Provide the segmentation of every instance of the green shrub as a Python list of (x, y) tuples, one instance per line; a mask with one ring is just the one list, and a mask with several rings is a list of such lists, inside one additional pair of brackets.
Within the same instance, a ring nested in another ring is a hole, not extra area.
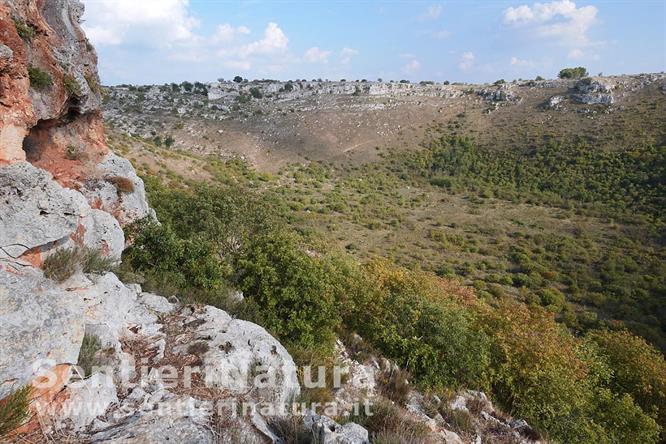
[(601, 355), (605, 357), (613, 371), (609, 386), (616, 394), (629, 394), (643, 410), (657, 420), (662, 428), (666, 428), (666, 363), (663, 355), (643, 339), (625, 331), (611, 331), (599, 330), (588, 333), (587, 338), (599, 346)]
[(260, 99), (264, 96), (263, 95), (260, 89), (256, 87), (253, 87), (249, 89), (251, 96), (256, 99)]
[(42, 267), (45, 277), (62, 283), (77, 272), (90, 273), (101, 273), (109, 271), (113, 269), (115, 262), (113, 259), (104, 257), (100, 251), (91, 249), (84, 247), (76, 247), (74, 248), (65, 248), (57, 250), (46, 258), (43, 263)]
[(562, 79), (579, 79), (588, 76), (588, 72), (586, 68), (582, 67), (577, 67), (573, 68), (564, 68), (558, 73), (558, 77)]
[(15, 27), (18, 34), (23, 40), (30, 41), (35, 36), (36, 32), (35, 28), (31, 25), (27, 24), (21, 20), (15, 19), (14, 20)]
[[(453, 298), (447, 299), (445, 290), (439, 292), (438, 281), (434, 278), (426, 279), (423, 275), (411, 274), (384, 261), (376, 261), (364, 267), (364, 280), (367, 286), (360, 294), (355, 313), (349, 319), (350, 326), (378, 347), (388, 358), (393, 359), (422, 383), (430, 387), (459, 387), (463, 386), (481, 388), (486, 384), (490, 358), (488, 337), (476, 328), (474, 314), (458, 305)], [(428, 297), (439, 298), (437, 302), (431, 301)], [(429, 288), (428, 283), (436, 283)]]
[(481, 325), (493, 338), (494, 348), (494, 395), (512, 412), (556, 440), (569, 443), (626, 442), (615, 437), (633, 435), (646, 437), (646, 443), (658, 441), (652, 439), (660, 431), (653, 420), (628, 398), (614, 394), (605, 388), (613, 372), (594, 347), (574, 337), (561, 325), (554, 322), (553, 315), (539, 308), (531, 309), (512, 301), (502, 301), (495, 310), (489, 310)]
[(617, 443), (656, 443), (660, 442), (660, 428), (656, 422), (642, 411), (629, 394), (615, 395), (609, 390), (599, 390), (595, 397), (595, 409), (593, 415), (595, 421), (604, 426), (605, 433), (608, 437), (608, 442)]
[(271, 234), (254, 239), (247, 255), (239, 261), (241, 272), (239, 283), (241, 290), (252, 298), (264, 311), (266, 327), (282, 339), (294, 343), (312, 346), (316, 344), (330, 345), (333, 338), (333, 328), (339, 324), (334, 289), (323, 267), (301, 250), (294, 238), (279, 234)]
[(540, 290), (539, 291), (540, 303), (544, 306), (555, 312), (560, 312), (564, 306), (566, 302), (565, 296), (559, 290), (552, 288), (545, 288)]
[(80, 97), (82, 93), (81, 88), (75, 77), (68, 75), (64, 75), (63, 83), (65, 90), (69, 96)]
[[(214, 256), (213, 246), (202, 238), (180, 239), (168, 224), (159, 225), (149, 220), (143, 220), (127, 230), (129, 238), (133, 239), (134, 245), (125, 251), (125, 260), (135, 271), (146, 274), (153, 290), (160, 290), (168, 294), (175, 294), (181, 289), (199, 289), (211, 292), (224, 291), (224, 276), (222, 266)], [(165, 287), (170, 286), (173, 290)]]
[(101, 344), (99, 338), (93, 335), (85, 334), (83, 339), (78, 358), (77, 364), (84, 372), (84, 377), (91, 376), (93, 367), (97, 365), (96, 353), (101, 349)]
[(35, 89), (42, 90), (50, 87), (53, 83), (52, 77), (48, 72), (41, 69), (37, 67), (29, 67), (28, 71), (30, 82), (31, 87)]
[(0, 438), (6, 435), (24, 423), (28, 419), (30, 414), (29, 407), (31, 396), (33, 390), (31, 386), (25, 386), (15, 391), (0, 401)]

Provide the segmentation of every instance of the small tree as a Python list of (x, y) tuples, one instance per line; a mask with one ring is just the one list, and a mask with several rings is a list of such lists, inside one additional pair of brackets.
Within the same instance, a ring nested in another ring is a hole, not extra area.
[(257, 99), (261, 99), (263, 96), (262, 92), (261, 91), (258, 87), (254, 87), (250, 88), (250, 93), (253, 98)]
[(578, 79), (589, 76), (587, 69), (583, 67), (576, 67), (574, 68), (564, 68), (559, 72), (558, 77), (562, 79)]
[(240, 76), (235, 76), (233, 79), (234, 82), (237, 83), (241, 83), (243, 82), (243, 78)]
[(193, 88), (193, 84), (187, 81), (185, 81), (181, 83), (181, 87), (187, 92), (191, 92)]

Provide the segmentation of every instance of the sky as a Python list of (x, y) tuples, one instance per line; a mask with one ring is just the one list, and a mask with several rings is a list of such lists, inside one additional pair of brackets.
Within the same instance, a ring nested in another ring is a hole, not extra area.
[(100, 75), (104, 84), (157, 84), (171, 82), (228, 80), (237, 75), (250, 79), (314, 79), (423, 80), (479, 83), (541, 76), (552, 79), (562, 67), (585, 66), (592, 73), (616, 74), (666, 71), (666, 0), (630, 0), (582, 1), (560, 0), (537, 2), (515, 0), (457, 1), (283, 0), (83, 0), (86, 7), (83, 27), (98, 51)]

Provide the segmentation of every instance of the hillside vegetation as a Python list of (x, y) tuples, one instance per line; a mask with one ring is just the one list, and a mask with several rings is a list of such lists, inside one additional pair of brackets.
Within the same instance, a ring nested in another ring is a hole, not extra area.
[[(141, 139), (114, 134), (111, 144), (137, 162), (162, 225), (143, 221), (129, 231), (134, 243), (124, 256), (124, 279), (141, 281), (146, 288), (211, 304), (263, 325), (285, 343), (301, 364), (329, 358), (335, 338), (358, 333), (370, 347), (408, 370), (423, 391), (441, 394), (464, 387), (489, 391), (509, 413), (525, 419), (552, 442), (585, 443), (658, 442), (666, 420), (666, 334), (664, 219), (666, 199), (666, 149), (659, 125), (641, 135), (631, 130), (634, 116), (605, 137), (601, 149), (592, 138), (567, 134), (536, 137), (529, 133), (509, 139), (505, 130), (495, 128), (500, 145), (492, 145), (493, 134), (477, 134), (481, 116), (459, 113), (446, 124), (429, 125), (420, 148), (380, 147), (377, 162), (292, 164), (273, 174), (259, 172), (242, 160), (223, 160), (160, 147)], [(229, 296), (242, 290), (242, 303)]]

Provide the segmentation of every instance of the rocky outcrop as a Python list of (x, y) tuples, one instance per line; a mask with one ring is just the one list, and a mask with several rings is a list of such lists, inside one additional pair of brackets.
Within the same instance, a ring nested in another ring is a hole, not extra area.
[[(4, 109), (0, 116), (0, 161), (9, 162), (25, 159), (23, 141), (33, 128), (48, 125), (52, 135), (54, 143), (61, 145), (52, 149), (64, 151), (71, 140), (71, 126), (77, 127), (80, 119), (86, 121), (86, 137), (97, 142), (86, 146), (89, 157), (102, 154), (107, 150), (104, 144), (100, 111), (101, 98), (96, 66), (96, 54), (78, 25), (84, 8), (80, 2), (68, 0), (54, 0), (46, 2), (31, 2), (24, 0), (9, 0), (0, 5), (0, 34), (3, 43), (11, 52), (11, 63), (0, 63), (0, 82), (3, 86), (1, 91), (0, 104)], [(98, 125), (89, 125), (94, 120)]]
[(516, 91), (516, 87), (508, 83), (501, 83), (503, 84), (496, 85), (490, 88), (484, 88), (477, 92), (483, 99), (492, 104), (497, 105), (501, 103), (518, 103), (522, 100)]
[[(98, 367), (90, 377), (82, 381), (70, 380), (54, 399), (38, 407), (38, 414), (48, 415), (49, 429), (72, 434), (92, 442), (159, 443), (170, 437), (178, 442), (214, 442), (212, 430), (220, 412), (233, 413), (225, 406), (260, 405), (263, 410), (271, 406), (276, 412), (283, 411), (287, 402), (297, 396), (300, 390), (293, 361), (282, 345), (260, 327), (251, 323), (233, 319), (223, 311), (212, 307), (175, 305), (158, 296), (142, 292), (138, 285), (123, 285), (112, 272), (93, 280), (80, 275), (70, 280), (64, 293), (78, 303), (62, 309), (67, 315), (55, 313), (54, 322), (59, 323), (72, 316), (78, 316), (78, 343), (74, 340), (66, 362), (75, 363), (83, 332), (98, 339), (101, 347), (96, 356)], [(238, 420), (245, 425), (246, 433), (260, 442), (264, 438), (254, 423), (263, 424), (260, 414), (253, 412)], [(49, 344), (37, 341), (31, 344), (20, 343), (19, 347), (37, 352)], [(254, 378), (274, 381), (266, 385), (255, 383)], [(189, 383), (183, 373), (186, 368), (193, 373)], [(170, 368), (181, 377), (165, 376)], [(15, 316), (26, 315), (21, 309)]]
[[(0, 327), (0, 399), (24, 385), (32, 385), (31, 420), (14, 433), (20, 436), (38, 431), (40, 442), (67, 439), (74, 441), (131, 443), (162, 442), (234, 442), (231, 424), (251, 443), (274, 438), (257, 406), (270, 407), (278, 414), (286, 410), (284, 405), (300, 394), (295, 364), (283, 346), (260, 326), (234, 319), (219, 308), (176, 305), (157, 295), (142, 292), (138, 285), (124, 285), (114, 273), (85, 274), (81, 263), (62, 263), (70, 271), (57, 282), (41, 271), (48, 257), (58, 250), (94, 251), (117, 262), (126, 244), (121, 225), (155, 214), (147, 203), (144, 186), (130, 162), (110, 152), (105, 143), (100, 109), (101, 100), (95, 54), (78, 25), (84, 8), (78, 0), (27, 1), (7, 0), (0, 5)], [(218, 407), (220, 402), (244, 403), (253, 408), (242, 417), (225, 418)]]
[(613, 86), (610, 82), (599, 78), (586, 78), (577, 82), (574, 88), (575, 92), (572, 96), (576, 102), (589, 105), (598, 104), (610, 105), (614, 103)]
[(84, 6), (77, 0), (55, 0), (34, 2), (25, 0), (7, 0), (0, 5), (0, 165), (26, 161), (39, 168), (50, 172), (55, 180), (65, 187), (73, 189), (108, 189), (106, 182), (110, 174), (133, 181), (135, 191), (98, 196), (93, 192), (85, 193), (92, 207), (114, 213), (123, 224), (148, 214), (142, 185), (128, 162), (118, 162), (109, 152), (105, 142), (101, 110), (101, 89), (97, 72), (97, 55), (79, 26)]
[(565, 98), (565, 97), (560, 95), (556, 95), (549, 98), (545, 105), (546, 109), (558, 110), (562, 108), (562, 103), (564, 102)]
[[(120, 223), (124, 224), (147, 217), (155, 217), (154, 212), (147, 203), (144, 185), (129, 161), (113, 153), (108, 153), (105, 157), (97, 166), (98, 176), (85, 181), (80, 190), (93, 207), (102, 209), (112, 214)], [(124, 184), (119, 185), (117, 180), (122, 180)]]
[(49, 253), (59, 248), (70, 248), (78, 245), (102, 252), (111, 258), (119, 259), (124, 246), (124, 235), (116, 219), (108, 213), (91, 208), (83, 195), (76, 191), (64, 188), (54, 181), (50, 173), (34, 167), (27, 162), (19, 162), (0, 168), (0, 268), (13, 268), (32, 265), (38, 266)]
[(314, 442), (325, 444), (370, 444), (368, 430), (353, 422), (341, 425), (329, 417), (318, 415), (310, 411), (304, 418), (305, 428), (313, 432)]
[(44, 278), (39, 271), (31, 269), (18, 274), (0, 270), (0, 354), (0, 399), (4, 398), (15, 387), (25, 385), (37, 375), (40, 363), (49, 360), (55, 363), (76, 363), (84, 334), (83, 301), (77, 295), (58, 287), (51, 281)]

